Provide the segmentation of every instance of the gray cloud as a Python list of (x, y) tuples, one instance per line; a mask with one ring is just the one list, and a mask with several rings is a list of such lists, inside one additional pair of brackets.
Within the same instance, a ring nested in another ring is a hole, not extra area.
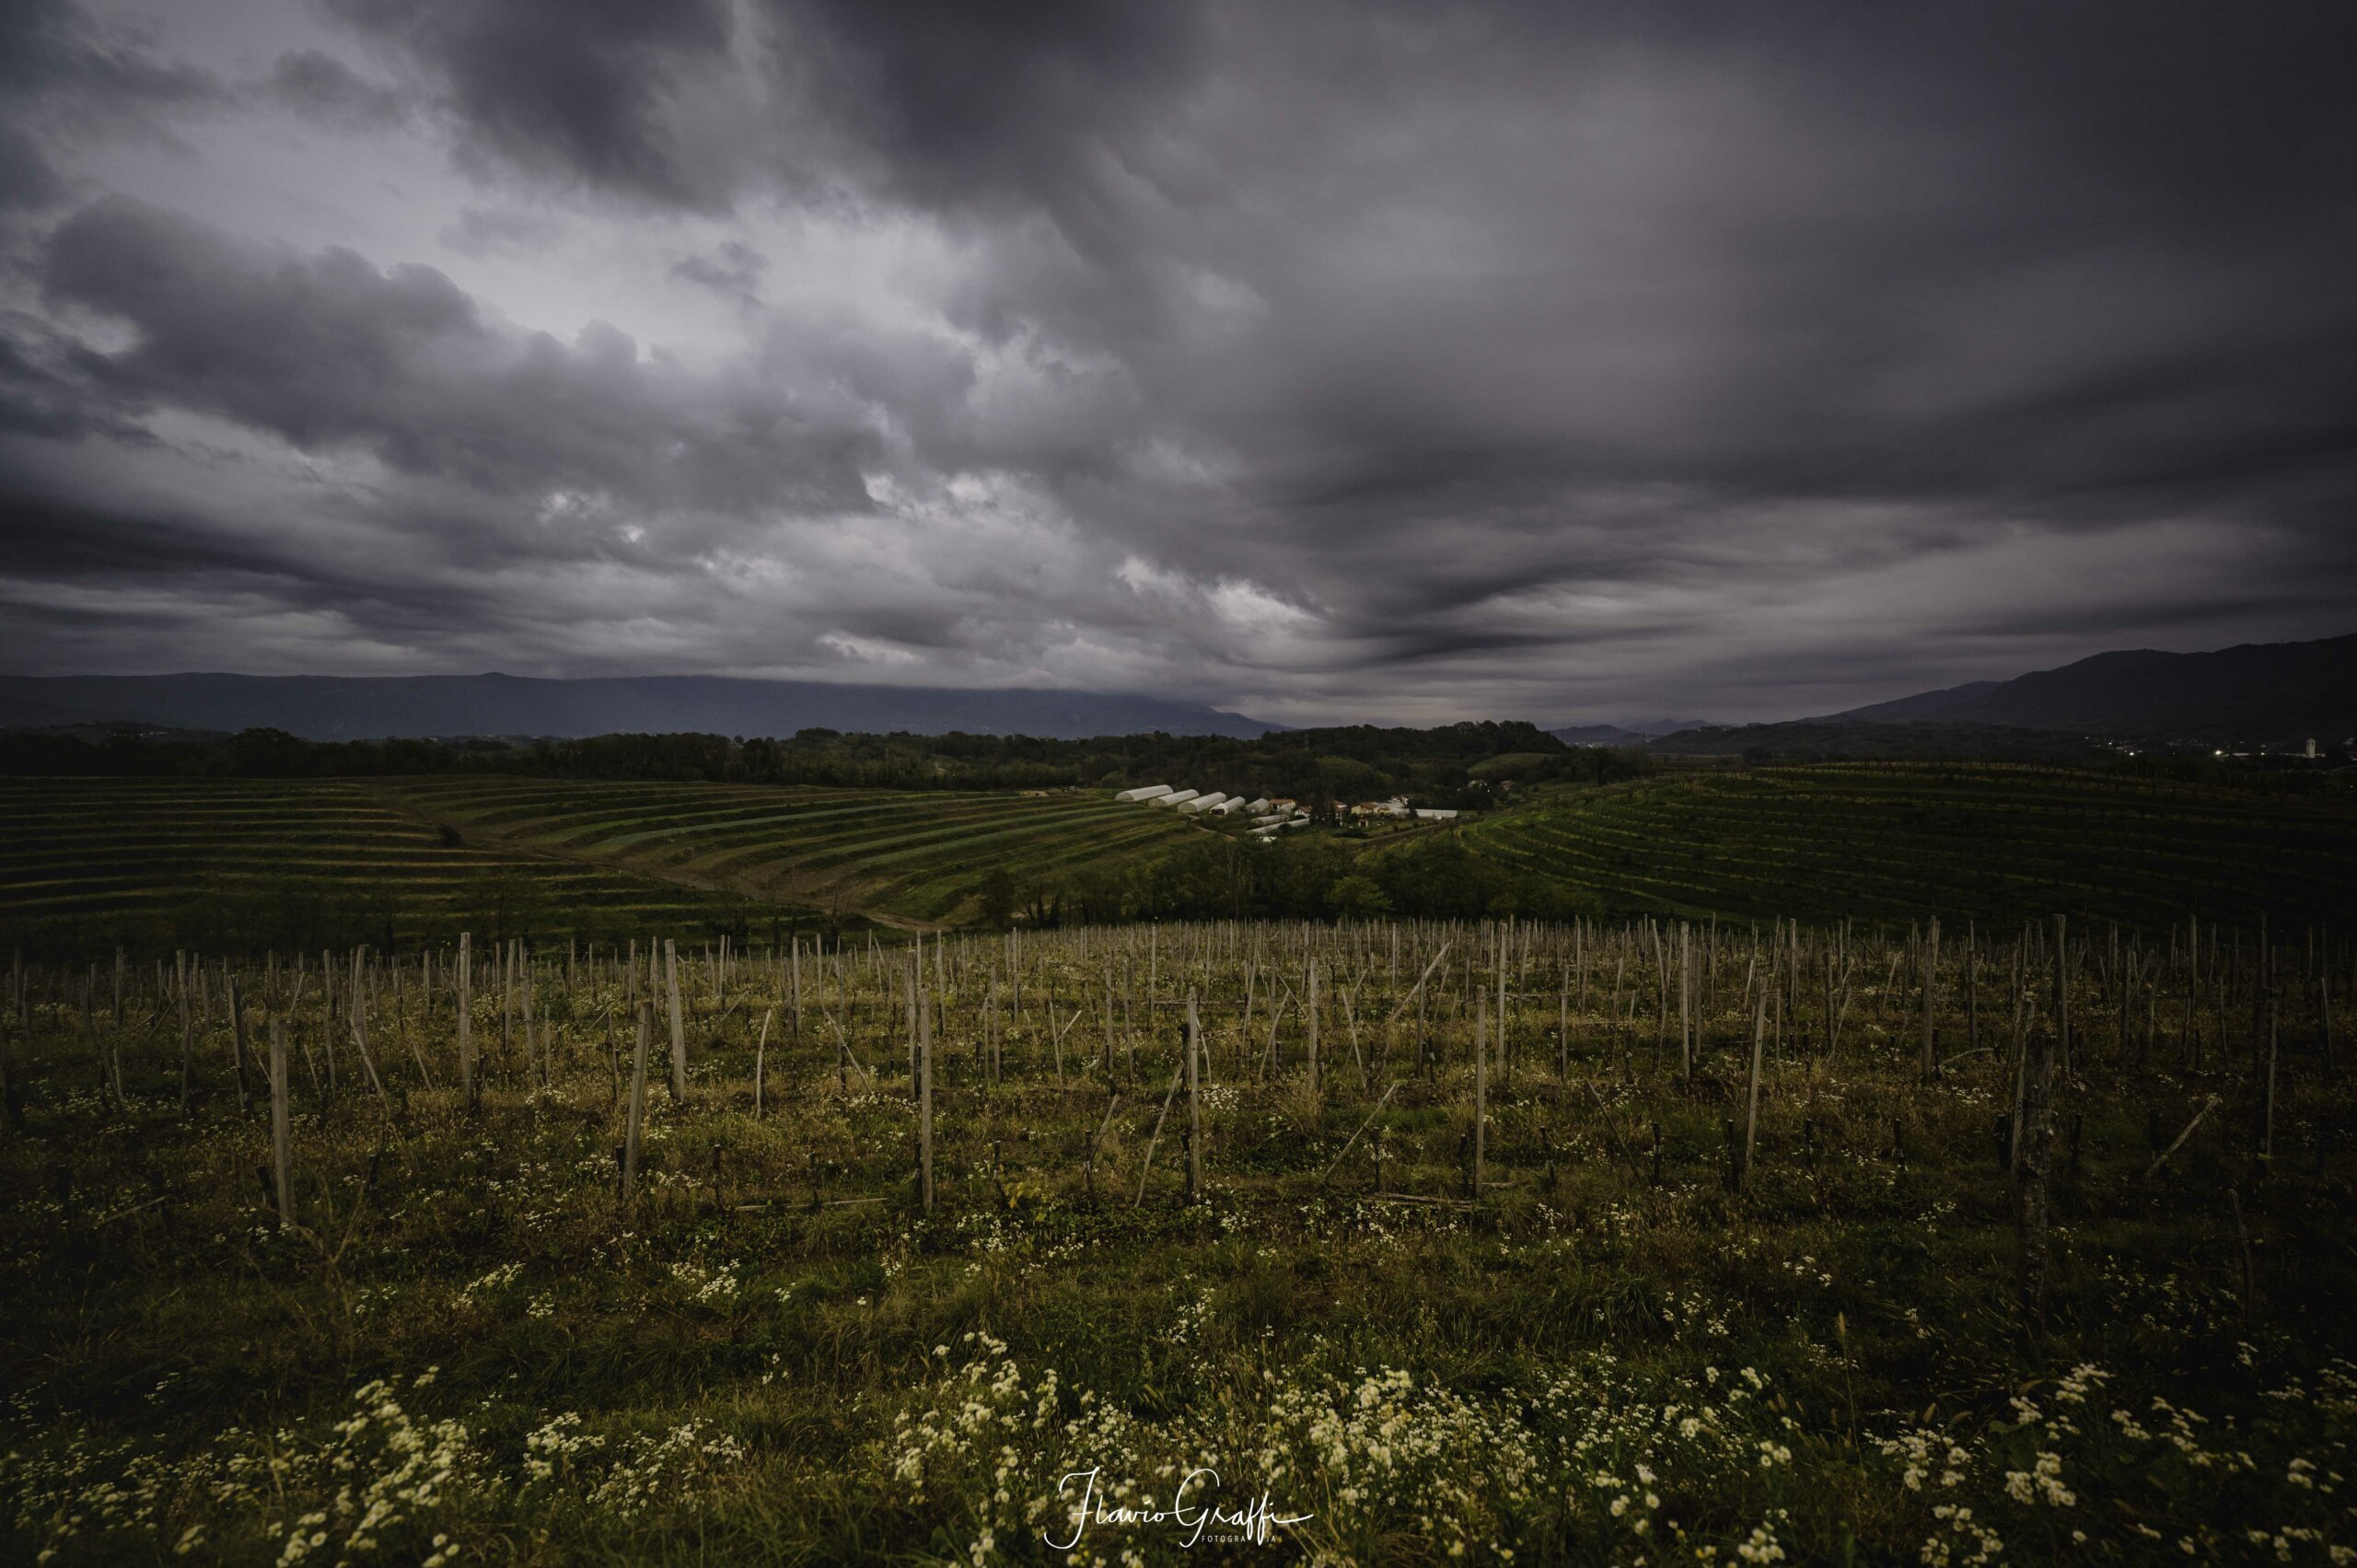
[(767, 265), (767, 259), (749, 246), (735, 240), (725, 241), (709, 253), (687, 257), (673, 265), (673, 274), (747, 303), (757, 303), (760, 280)]
[(694, 75), (726, 62), (733, 34), (724, 0), (673, 0), (654, 6), (627, 0), (503, 0), (482, 6), (468, 0), (327, 0), (329, 9), (359, 31), (399, 43), (434, 74), (448, 108), (469, 134), (461, 151), (511, 162), (528, 176), (552, 177), (663, 202), (706, 205), (723, 193), (687, 125), (694, 110), (686, 99)]
[(0, 8), (0, 101), (7, 102), (12, 117), (79, 133), (134, 131), (149, 134), (161, 134), (170, 115), (226, 106), (233, 95), (211, 71), (160, 56), (138, 24), (102, 25), (70, 0), (14, 0)]
[(343, 61), (319, 50), (308, 49), (284, 52), (274, 64), (266, 88), (274, 99), (300, 114), (333, 124), (362, 129), (382, 129), (401, 122), (409, 109), (400, 91), (364, 77)]
[(118, 353), (83, 352), (76, 366), (97, 386), (135, 403), (191, 408), (273, 433), (304, 451), (358, 446), (399, 475), (443, 481), (523, 502), (566, 489), (646, 506), (819, 506), (865, 504), (855, 461), (865, 441), (856, 409), (777, 383), (700, 384), (675, 378), (616, 328), (593, 321), (572, 344), (500, 326), (439, 271), (412, 264), (381, 271), (348, 250), (306, 257), (242, 244), (189, 216), (113, 197), (75, 213), (48, 240), (42, 276), (51, 296), (130, 323), (138, 341)]
[[(837, 669), (892, 678), (1144, 683), (1289, 716), (1614, 715), (1661, 708), (1769, 717), (2054, 662), (2111, 645), (2339, 633), (2357, 587), (2357, 309), (2348, 182), (2357, 123), (2339, 71), (2356, 29), (2340, 7), (1978, 6), (1015, 5), (328, 0), (368, 75), (327, 48), (282, 51), (265, 108), (359, 134), (423, 104), (445, 168), (428, 232), (476, 270), (465, 287), (393, 240), (288, 243), (211, 219), (206, 205), (103, 197), (33, 230), (21, 256), (39, 299), (0, 324), (0, 433), (15, 433), (29, 531), (44, 495), (203, 543), (185, 559), (136, 531), (86, 528), (67, 557), (25, 552), (18, 575), (141, 582), (145, 649), (199, 633), (153, 606), (169, 582), (235, 584), (286, 619), (255, 646), (287, 659), (322, 606), (394, 661), (440, 668), (506, 646), (514, 668)], [(52, 4), (17, 33), (46, 51), (18, 99), (217, 113), (210, 76)], [(76, 137), (46, 108), (0, 131), (53, 205)], [(186, 504), (151, 515), (120, 480), (184, 473)], [(72, 646), (52, 622), (0, 650), (22, 665)], [(554, 332), (540, 290), (583, 301)]]

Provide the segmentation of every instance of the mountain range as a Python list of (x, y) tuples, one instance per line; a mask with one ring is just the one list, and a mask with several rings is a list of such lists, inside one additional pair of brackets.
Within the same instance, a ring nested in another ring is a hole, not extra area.
[(1980, 681), (1853, 709), (1831, 717), (1864, 723), (1927, 722), (1992, 724), (2107, 735), (2200, 740), (2281, 740), (2309, 735), (2340, 738), (2357, 730), (2357, 634), (2308, 642), (2238, 645), (2210, 653), (2179, 654), (2145, 650), (2110, 652), (2003, 681)]
[(812, 727), (879, 733), (1024, 735), (1067, 739), (1154, 732), (1249, 738), (1282, 727), (1204, 705), (1139, 695), (1007, 688), (960, 690), (686, 676), (552, 679), (507, 676), (340, 677), (190, 673), (151, 676), (0, 677), (0, 728), (120, 722), (215, 732), (273, 727), (313, 741), (471, 736), (574, 738), (612, 733), (701, 733), (779, 737)]
[(2311, 738), (2328, 747), (2357, 735), (2357, 634), (2307, 642), (2239, 645), (2208, 653), (2181, 654), (2145, 650), (2110, 652), (2002, 681), (1979, 681), (1788, 723), (1689, 730), (1647, 742), (1654, 749), (1681, 753), (1771, 752), (1787, 755), (1897, 755), (1927, 750), (1946, 755), (2061, 755), (2115, 741), (2287, 748)]
[[(602, 734), (699, 732), (739, 736), (786, 736), (812, 726), (849, 731), (1024, 735), (1066, 739), (1153, 732), (1249, 738), (1283, 727), (1221, 709), (1144, 695), (1029, 689), (892, 687), (702, 676), (663, 676), (554, 679), (507, 676), (338, 677), (191, 673), (151, 676), (0, 677), (0, 728), (123, 723), (191, 730), (281, 729), (311, 740), (470, 736), (572, 738)], [(1566, 726), (1550, 732), (1567, 743), (1708, 752), (1772, 748), (1902, 749), (1938, 731), (1940, 749), (1973, 749), (1976, 738), (2036, 749), (2041, 735), (2079, 744), (2110, 740), (2283, 746), (2312, 736), (2328, 744), (2357, 734), (2357, 633), (2316, 641), (2239, 645), (2210, 653), (2109, 652), (2006, 680), (1980, 680), (1782, 725), (1724, 726), (1672, 718)]]

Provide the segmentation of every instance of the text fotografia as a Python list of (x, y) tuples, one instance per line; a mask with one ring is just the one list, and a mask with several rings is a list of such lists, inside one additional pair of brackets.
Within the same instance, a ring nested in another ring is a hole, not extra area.
[(1070, 1517), (1070, 1534), (1061, 1541), (1043, 1529), (1042, 1541), (1053, 1551), (1074, 1551), (1090, 1526), (1166, 1526), (1182, 1533), (1181, 1546), (1191, 1547), (1202, 1541), (1266, 1545), (1274, 1528), (1298, 1524), (1314, 1517), (1314, 1514), (1279, 1515), (1273, 1511), (1269, 1492), (1239, 1506), (1228, 1507), (1206, 1499), (1222, 1484), (1216, 1470), (1199, 1467), (1183, 1477), (1168, 1507), (1110, 1505), (1096, 1493), (1101, 1467), (1066, 1473), (1059, 1483), (1059, 1496), (1066, 1499), (1076, 1482), (1082, 1494)]

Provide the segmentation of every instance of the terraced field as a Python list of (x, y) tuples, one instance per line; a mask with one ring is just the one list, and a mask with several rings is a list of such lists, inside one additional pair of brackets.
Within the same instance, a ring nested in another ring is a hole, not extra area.
[(457, 828), (470, 839), (586, 864), (631, 868), (687, 885), (760, 899), (859, 911), (889, 922), (952, 923), (977, 913), (983, 879), (1001, 865), (1023, 878), (1115, 868), (1167, 848), (1196, 830), (1172, 814), (1113, 802), (1102, 791), (1024, 795), (778, 788), (696, 784), (606, 783), (478, 776), (400, 781), (392, 795), (406, 808)]
[(1812, 765), (1648, 781), (1562, 796), (1482, 820), (1467, 830), (1477, 853), (1592, 892), (1608, 909), (1748, 917), (1910, 919), (1925, 915), (2014, 920), (2049, 911), (2154, 926), (2197, 915), (2231, 921), (2349, 919), (2357, 910), (2357, 813), (2335, 803), (2037, 768), (1993, 765), (1860, 763)]
[(496, 843), (457, 842), (364, 781), (0, 779), (0, 941), (42, 949), (281, 947), (440, 938), (464, 925), (488, 939), (510, 934), (575, 930), (585, 935), (667, 930), (686, 934), (745, 923), (743, 901), (621, 869), (575, 864)]

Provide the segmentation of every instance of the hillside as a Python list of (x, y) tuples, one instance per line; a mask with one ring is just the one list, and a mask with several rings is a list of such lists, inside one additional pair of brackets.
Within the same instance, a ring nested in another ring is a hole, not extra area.
[(2357, 911), (2357, 814), (2344, 805), (2048, 768), (1937, 763), (1847, 763), (1660, 779), (1568, 794), (1479, 821), (1464, 834), (1477, 854), (1521, 875), (1548, 877), (1586, 895), (1600, 910), (1755, 919), (1910, 921), (1933, 916), (2012, 923), (2056, 912), (2161, 928), (2189, 914), (2248, 923), (2266, 913), (2281, 923), (2349, 920)]
[(391, 795), (408, 809), (458, 828), (470, 841), (622, 869), (774, 903), (859, 912), (893, 923), (972, 923), (984, 914), (984, 884), (1002, 866), (1029, 885), (1120, 867), (1194, 836), (1195, 830), (1177, 814), (1116, 803), (1103, 791), (1016, 795), (795, 789), (698, 784), (612, 784), (491, 778), (398, 781)]
[(471, 929), (480, 936), (771, 935), (772, 924), (935, 924), (981, 921), (990, 872), (1007, 866), (1025, 889), (1126, 871), (1148, 853), (1199, 835), (1173, 814), (1115, 805), (1104, 792), (1023, 795), (492, 779), (367, 780), (0, 780), (0, 943), (41, 952), (343, 947), (403, 947)]
[(2357, 633), (2321, 641), (2240, 645), (2211, 653), (2179, 654), (2144, 650), (2110, 652), (2004, 681), (1981, 681), (1849, 710), (1832, 719), (1871, 723), (1934, 721), (2207, 742), (2292, 742), (2309, 736), (2337, 739), (2357, 733)]
[(1754, 762), (1856, 760), (1949, 760), (1995, 761), (2092, 762), (2110, 753), (2107, 745), (2076, 733), (1985, 723), (1924, 720), (1881, 722), (1835, 718), (1689, 730), (1650, 741), (1643, 749), (1659, 756), (1739, 757)]
[(873, 923), (933, 929), (1132, 919), (1399, 917), (1463, 921), (1505, 911), (1546, 920), (1644, 913), (1821, 922), (1977, 919), (2002, 927), (2056, 912), (2159, 929), (2184, 919), (2344, 923), (2357, 913), (2357, 813), (2347, 802), (2040, 766), (1894, 762), (1772, 766), (1547, 790), (1536, 803), (1484, 813), (1463, 824), (1338, 834), (1309, 830), (1264, 845), (1095, 790), (950, 792), (477, 775), (356, 780), (0, 779), (0, 944), (50, 954), (410, 946), (470, 929), (483, 937), (769, 936), (785, 928)]
[(619, 868), (575, 863), (440, 832), (433, 822), (392, 806), (368, 785), (346, 781), (0, 779), (0, 944), (34, 952), (170, 952), (408, 946), (471, 930), (483, 942), (509, 936), (617, 936), (659, 929), (683, 935), (767, 926), (772, 910), (751, 911), (742, 899)]

